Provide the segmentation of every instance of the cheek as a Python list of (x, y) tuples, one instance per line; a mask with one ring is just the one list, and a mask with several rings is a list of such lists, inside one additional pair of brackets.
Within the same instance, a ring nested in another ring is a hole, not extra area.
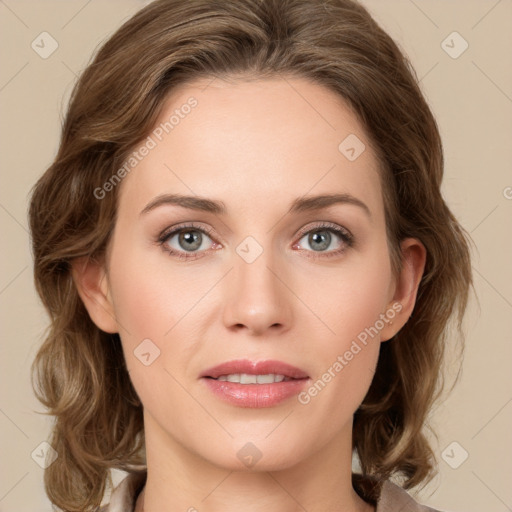
[[(363, 338), (368, 328), (373, 332), (372, 340), (378, 338), (372, 329), (379, 319), (381, 313), (385, 313), (389, 301), (390, 285), (392, 281), (391, 268), (388, 259), (382, 257), (386, 249), (385, 244), (382, 248), (375, 246), (375, 250), (367, 252), (364, 256), (356, 255), (336, 269), (323, 270), (312, 275), (311, 271), (301, 278), (301, 285), (296, 288), (298, 297), (305, 297), (305, 301), (314, 315), (309, 315), (314, 321), (310, 324), (318, 326), (317, 346), (322, 347), (322, 352), (332, 355), (349, 346), (351, 341), (358, 337)], [(378, 321), (377, 330), (382, 330), (382, 322)]]
[(312, 384), (299, 398), (299, 402), (315, 409), (320, 416), (331, 412), (340, 420), (353, 414), (364, 398), (372, 381), (380, 350), (380, 333), (394, 315), (394, 311), (386, 315), (389, 297), (389, 287), (391, 280), (391, 269), (389, 263), (385, 258), (377, 257), (380, 251), (375, 251), (376, 257), (357, 260), (345, 271), (340, 271), (338, 280), (324, 278), (315, 281), (317, 285), (324, 283), (324, 287), (316, 286), (314, 295), (310, 293), (308, 298), (313, 310), (320, 311), (321, 329), (322, 335), (316, 335), (314, 347), (307, 347), (307, 359), (317, 362), (315, 366), (316, 371)]
[(119, 245), (112, 251), (109, 276), (115, 313), (127, 367), (133, 385), (145, 408), (152, 411), (161, 409), (162, 397), (176, 397), (173, 403), (179, 403), (182, 391), (172, 376), (175, 372), (169, 366), (169, 350), (177, 336), (180, 340), (179, 351), (172, 353), (173, 357), (182, 358), (187, 352), (182, 343), (187, 341), (187, 337), (176, 335), (184, 323), (179, 319), (186, 319), (187, 308), (181, 295), (177, 297), (177, 292), (182, 286), (179, 275), (164, 275), (164, 268), (161, 261), (157, 261), (149, 254), (136, 251), (123, 251), (123, 246)]
[(211, 286), (211, 280), (193, 271), (185, 271), (176, 265), (171, 265), (164, 254), (157, 251), (124, 250), (123, 244), (119, 243), (112, 248), (109, 276), (111, 287), (115, 313), (127, 365), (133, 384), (146, 405), (150, 405), (155, 396), (169, 396), (169, 391), (175, 387), (176, 396), (180, 396), (181, 390), (171, 376), (175, 375), (181, 381), (181, 377), (177, 375), (177, 368), (181, 371), (187, 368), (187, 363), (197, 351), (197, 317), (203, 304), (199, 302)]
[(137, 249), (124, 252), (120, 244), (112, 251), (110, 276), (115, 314), (126, 339), (131, 339), (130, 343), (135, 342), (141, 338), (151, 338), (162, 342), (171, 337), (169, 333), (194, 305), (207, 289), (206, 282), (202, 284), (200, 279), (193, 279), (191, 273), (184, 271), (175, 265), (170, 265), (165, 256), (161, 251)]

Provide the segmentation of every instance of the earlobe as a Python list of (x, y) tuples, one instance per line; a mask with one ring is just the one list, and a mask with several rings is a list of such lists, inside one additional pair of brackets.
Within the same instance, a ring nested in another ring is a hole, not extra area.
[(395, 285), (394, 295), (388, 307), (396, 312), (392, 321), (381, 333), (381, 341), (386, 341), (394, 336), (403, 327), (410, 317), (413, 311), (416, 301), (419, 285), (423, 276), (426, 260), (426, 250), (423, 244), (417, 239), (411, 238), (407, 238), (401, 242), (402, 264), (402, 268)]
[(91, 319), (97, 327), (106, 332), (111, 333), (117, 333), (118, 329), (111, 297), (107, 273), (103, 264), (89, 258), (84, 257), (73, 260), (72, 264), (72, 276), (79, 295), (87, 310)]

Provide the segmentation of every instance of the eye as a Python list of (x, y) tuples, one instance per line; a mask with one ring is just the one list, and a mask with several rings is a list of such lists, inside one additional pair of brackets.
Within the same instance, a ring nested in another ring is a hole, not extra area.
[[(300, 240), (292, 247), (305, 252), (309, 258), (338, 256), (354, 244), (354, 237), (348, 230), (330, 222), (323, 222), (308, 230), (304, 228), (299, 234)], [(181, 259), (195, 259), (202, 257), (202, 253), (206, 253), (213, 243), (214, 250), (223, 247), (209, 237), (212, 229), (192, 224), (182, 225), (165, 230), (158, 238), (158, 243), (168, 253)], [(302, 245), (309, 245), (311, 249), (303, 250)]]
[[(294, 245), (294, 248), (298, 248), (304, 244), (310, 245), (311, 249), (305, 252), (319, 253), (309, 255), (309, 257), (330, 257), (339, 255), (348, 248), (353, 246), (354, 241), (353, 236), (349, 231), (342, 227), (328, 222), (324, 222), (306, 231), (300, 233), (301, 238), (298, 243)], [(329, 248), (335, 250), (328, 250)], [(300, 241), (305, 240), (305, 242)]]
[(209, 236), (211, 229), (200, 227), (193, 224), (189, 224), (176, 227), (170, 230), (165, 231), (158, 237), (158, 242), (163, 248), (163, 249), (171, 254), (183, 259), (196, 258), (196, 253), (205, 251), (209, 248), (206, 239), (211, 239)]

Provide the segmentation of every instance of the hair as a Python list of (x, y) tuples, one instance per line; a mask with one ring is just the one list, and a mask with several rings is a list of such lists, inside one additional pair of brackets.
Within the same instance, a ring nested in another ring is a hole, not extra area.
[(375, 375), (366, 397), (354, 416), (353, 449), (360, 462), (361, 473), (381, 481), (391, 477), (403, 478), (406, 489), (431, 480), (436, 461), (424, 431), (430, 411), (445, 385), (441, 369), (453, 319), (463, 344), (462, 322), (472, 280), (469, 245), (470, 237), (454, 218), (440, 192), (444, 164), (442, 144), (436, 122), (419, 86), (417, 76), (407, 57), (361, 5), (351, 0), (193, 0), (157, 0), (137, 12), (101, 46), (74, 86), (63, 123), (58, 154), (32, 190), (29, 214), (34, 261), (35, 286), (50, 317), (50, 325), (32, 366), (32, 382), (37, 398), (55, 418), (50, 441), (59, 456), (44, 472), (45, 491), (52, 502), (65, 511), (91, 511), (101, 503), (112, 468), (128, 471), (145, 464), (143, 407), (127, 373), (119, 335), (103, 332), (92, 322), (78, 294), (71, 272), (71, 262), (79, 256), (102, 262), (116, 219), (119, 186), (99, 200), (93, 192), (115, 174), (134, 147), (150, 133), (171, 90), (200, 78), (247, 79), (295, 77), (308, 79), (337, 93), (356, 114), (378, 159), (384, 201), (389, 255), (394, 274), (401, 269), (400, 241), (407, 237), (419, 238), (428, 252), (413, 314), (403, 328), (388, 342), (382, 344)]

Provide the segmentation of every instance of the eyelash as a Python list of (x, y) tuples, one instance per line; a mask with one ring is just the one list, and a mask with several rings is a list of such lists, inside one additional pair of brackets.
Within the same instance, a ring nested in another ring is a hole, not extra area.
[[(333, 232), (340, 237), (344, 245), (339, 249), (323, 253), (319, 251), (318, 256), (309, 254), (306, 256), (314, 259), (321, 258), (326, 258), (338, 256), (347, 249), (353, 247), (354, 243), (354, 237), (348, 230), (330, 222), (321, 222), (312, 228), (301, 230), (298, 235), (299, 240), (305, 235), (312, 232), (323, 231), (328, 231)], [(193, 223), (188, 223), (171, 229), (164, 230), (158, 237), (157, 242), (162, 248), (165, 251), (171, 255), (183, 260), (194, 260), (201, 257), (199, 252), (189, 254), (170, 248), (166, 243), (173, 236), (181, 232), (192, 231), (198, 231), (206, 235), (211, 238), (212, 229), (200, 226)], [(303, 250), (307, 253), (311, 253), (313, 251)]]

